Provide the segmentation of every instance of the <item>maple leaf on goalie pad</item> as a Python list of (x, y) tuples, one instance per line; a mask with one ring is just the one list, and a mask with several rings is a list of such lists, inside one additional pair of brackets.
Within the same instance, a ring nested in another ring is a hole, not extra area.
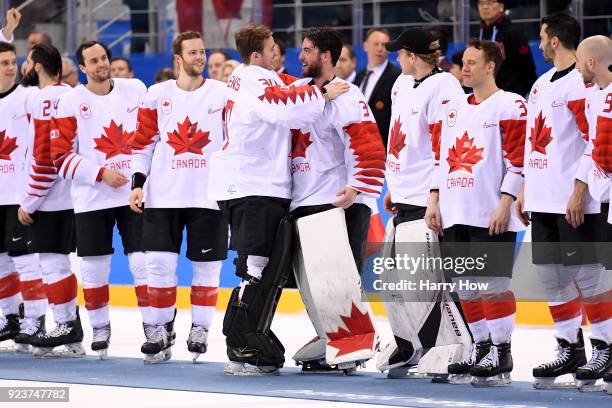
[(0, 160), (11, 160), (10, 155), (18, 147), (16, 143), (16, 137), (12, 138), (5, 135), (5, 131), (0, 131)]
[(328, 345), (339, 350), (335, 357), (337, 357), (364, 349), (371, 349), (374, 341), (375, 331), (369, 314), (367, 309), (363, 314), (359, 309), (353, 302), (350, 316), (339, 316), (347, 329), (339, 326), (337, 332), (330, 332), (326, 333), (330, 340)]
[(131, 155), (131, 150), (128, 142), (133, 132), (128, 132), (123, 130), (123, 125), (117, 125), (112, 119), (110, 124), (108, 127), (104, 127), (105, 134), (98, 138), (94, 138), (96, 145), (95, 149), (105, 154), (107, 160), (111, 158), (122, 154)]
[(406, 136), (401, 130), (401, 124), (399, 116), (394, 122), (390, 137), (389, 148), (389, 153), (396, 157), (398, 160), (401, 150), (406, 146), (405, 141)]
[(211, 142), (209, 136), (209, 132), (198, 129), (198, 122), (191, 123), (189, 118), (187, 116), (183, 123), (177, 123), (178, 127), (178, 131), (168, 132), (168, 139), (167, 143), (175, 150), (174, 156), (185, 153), (191, 153), (203, 155), (202, 149)]
[(470, 139), (467, 130), (461, 138), (457, 138), (455, 146), (449, 149), (447, 161), (449, 165), (449, 173), (457, 171), (464, 171), (473, 175), (472, 167), (484, 159), (482, 155), (484, 148), (477, 148), (474, 144), (474, 138)]
[(546, 153), (546, 147), (553, 139), (551, 135), (551, 128), (546, 126), (545, 123), (546, 118), (542, 116), (542, 112), (540, 112), (535, 121), (535, 127), (531, 129), (531, 134), (529, 138), (532, 148), (532, 152), (535, 151), (545, 155)]

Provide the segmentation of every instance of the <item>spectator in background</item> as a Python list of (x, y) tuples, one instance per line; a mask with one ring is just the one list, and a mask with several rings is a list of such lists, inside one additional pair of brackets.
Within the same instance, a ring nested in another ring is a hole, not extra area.
[(173, 68), (168, 67), (164, 67), (159, 70), (156, 74), (154, 79), (155, 83), (159, 83), (167, 81), (167, 80), (176, 79), (175, 77)]
[(222, 81), (227, 83), (228, 80), (235, 68), (240, 64), (238, 61), (229, 59), (231, 60), (226, 61), (223, 66), (222, 69)]
[(73, 61), (73, 60), (67, 57), (62, 57), (62, 73), (61, 82), (66, 84), (74, 88), (80, 84), (77, 71), (76, 66)]
[(356, 60), (353, 47), (348, 44), (344, 44), (342, 48), (341, 54), (336, 64), (335, 69), (335, 74), (339, 77), (351, 83), (353, 83), (356, 77), (355, 66), (356, 68)]
[(363, 44), (368, 60), (367, 67), (360, 71), (356, 76), (354, 84), (357, 85), (365, 96), (376, 120), (379, 131), (386, 147), (388, 137), (389, 125), (391, 114), (391, 90), (396, 79), (401, 74), (401, 70), (394, 65), (388, 62), (387, 58), (388, 54), (384, 45), (390, 41), (390, 36), (388, 30), (381, 28), (373, 28), (367, 31), (364, 44)]
[(433, 36), (435, 40), (437, 40), (440, 46), (441, 56), (439, 57), (438, 66), (445, 71), (449, 72), (452, 64), (446, 57), (448, 50), (448, 37), (447, 33), (443, 28), (437, 27), (431, 27), (426, 29), (426, 31), (430, 32)]
[(39, 44), (44, 44), (49, 46), (53, 46), (51, 37), (47, 34), (43, 32), (35, 31), (36, 32), (31, 32), (28, 37), (28, 54), (34, 45)]
[(481, 20), (481, 26), (478, 37), (482, 40), (490, 40), (498, 43), (501, 47), (503, 62), (496, 78), (497, 85), (505, 91), (517, 93), (524, 96), (528, 94), (536, 78), (535, 66), (527, 39), (521, 29), (511, 23), (510, 18), (504, 15), (504, 0), (478, 0), (478, 9)]
[(275, 39), (275, 44), (276, 52), (275, 56), (272, 61), (272, 69), (279, 73), (286, 73), (285, 61), (285, 57), (286, 47), (283, 41)]
[(465, 93), (468, 94), (472, 93), (472, 89), (463, 85), (463, 75), (462, 77), (463, 60), (462, 62), (464, 50), (454, 52), (451, 58), (451, 66), (449, 71), (454, 77), (458, 79)]
[(16, 29), (19, 25), (19, 22), (21, 18), (21, 14), (17, 9), (12, 8), (12, 9), (7, 10), (6, 17), (6, 24), (0, 31), (0, 42), (6, 42), (11, 43), (13, 40), (13, 34)]
[(232, 58), (228, 54), (222, 51), (213, 51), (209, 56), (207, 60), (208, 76), (210, 78), (222, 81), (222, 72), (223, 64)]
[(110, 62), (110, 70), (111, 78), (133, 78), (133, 70), (131, 65), (128, 59), (121, 57), (113, 57)]

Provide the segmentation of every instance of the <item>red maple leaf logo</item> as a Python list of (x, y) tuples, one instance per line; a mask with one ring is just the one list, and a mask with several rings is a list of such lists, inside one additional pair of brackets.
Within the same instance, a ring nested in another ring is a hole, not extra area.
[(12, 138), (5, 135), (5, 131), (0, 131), (0, 160), (4, 160), (11, 161), (10, 155), (13, 151), (17, 149), (18, 145), (16, 143), (16, 137)]
[(306, 158), (306, 149), (313, 143), (310, 139), (310, 132), (303, 133), (300, 129), (291, 129), (292, 139), (292, 143), (291, 158), (293, 159), (299, 157)]
[(536, 151), (545, 155), (546, 153), (546, 147), (553, 139), (551, 135), (551, 128), (546, 126), (545, 123), (546, 118), (542, 116), (542, 112), (540, 112), (535, 121), (535, 127), (531, 128), (531, 134), (529, 138), (532, 148), (531, 152)]
[(448, 116), (450, 117), (448, 118), (452, 118), (451, 119), (455, 117), (455, 113), (451, 111)]
[(105, 134), (98, 138), (94, 138), (96, 145), (95, 149), (105, 154), (107, 160), (115, 156), (123, 154), (131, 155), (131, 150), (129, 146), (129, 140), (131, 137), (133, 132), (128, 132), (123, 130), (123, 125), (117, 125), (112, 119), (109, 127), (103, 127)]
[(467, 130), (461, 138), (457, 138), (455, 146), (449, 149), (447, 161), (450, 167), (449, 172), (450, 173), (457, 171), (464, 171), (473, 174), (472, 167), (484, 159), (482, 155), (484, 148), (477, 148), (474, 144), (474, 138), (470, 139)]
[(406, 136), (401, 130), (401, 124), (399, 116), (394, 122), (393, 127), (391, 131), (389, 145), (389, 154), (394, 155), (399, 160), (399, 155), (402, 149), (406, 146), (405, 141)]
[(191, 153), (203, 155), (202, 149), (211, 142), (209, 136), (209, 132), (198, 129), (198, 122), (191, 123), (189, 118), (187, 116), (183, 123), (177, 123), (178, 127), (178, 131), (168, 132), (168, 139), (167, 143), (175, 150), (174, 156), (185, 153)]
[(215, 12), (217, 19), (241, 19), (241, 11), (243, 0), (213, 0), (213, 4)]
[(372, 347), (375, 331), (368, 312), (361, 313), (355, 304), (352, 302), (351, 312), (351, 316), (340, 316), (347, 329), (338, 326), (338, 331), (326, 333), (330, 340), (329, 345), (339, 350), (337, 357), (364, 349), (368, 349)]
[(275, 86), (270, 86), (266, 87), (263, 94), (258, 98), (262, 101), (267, 100), (268, 102), (277, 104), (282, 103), (286, 105), (288, 100), (290, 100), (295, 104), (299, 97), (304, 102), (307, 95), (312, 99), (313, 96), (317, 97), (314, 87), (307, 85), (283, 87), (277, 85)]

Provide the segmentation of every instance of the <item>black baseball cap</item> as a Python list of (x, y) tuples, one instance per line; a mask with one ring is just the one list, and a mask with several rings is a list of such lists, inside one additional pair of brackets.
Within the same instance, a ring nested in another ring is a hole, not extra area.
[(401, 49), (405, 49), (416, 54), (430, 54), (435, 52), (440, 48), (430, 49), (430, 44), (436, 40), (431, 32), (418, 28), (413, 29), (408, 29), (403, 32), (394, 40), (384, 45), (388, 51), (397, 51)]

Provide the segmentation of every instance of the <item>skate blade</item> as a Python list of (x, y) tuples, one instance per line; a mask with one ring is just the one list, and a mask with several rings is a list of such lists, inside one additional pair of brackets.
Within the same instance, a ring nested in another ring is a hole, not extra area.
[(31, 352), (31, 346), (28, 344), (18, 344), (16, 343), (14, 347), (14, 351), (19, 354), (30, 354)]
[(198, 359), (200, 355), (200, 353), (194, 352), (191, 353), (192, 357), (192, 363), (195, 364), (196, 364)]
[(600, 384), (599, 381), (595, 380), (577, 380), (577, 387), (580, 392), (590, 393), (591, 392), (600, 392), (604, 390), (604, 384)]
[(280, 375), (280, 371), (275, 367), (264, 367), (246, 366), (245, 364), (236, 362), (229, 362), (224, 369), (224, 375), (243, 376), (276, 376)]
[(14, 344), (11, 339), (10, 341), (7, 341), (0, 343), (0, 352), (5, 353), (10, 353), (15, 352), (15, 344)]
[(538, 378), (536, 377), (532, 385), (536, 389), (540, 390), (555, 389), (576, 389), (577, 385), (575, 381), (564, 381), (556, 382), (554, 378)]
[(101, 361), (102, 360), (106, 360), (109, 358), (108, 353), (108, 349), (102, 349), (96, 351)]
[(168, 348), (168, 349), (160, 351), (159, 353), (150, 355), (151, 354), (145, 354), (144, 360), (144, 364), (146, 365), (157, 364), (165, 362), (169, 360), (170, 360), (172, 354), (170, 348)]
[(81, 343), (72, 343), (74, 344), (69, 344), (52, 348), (46, 348), (34, 347), (32, 350), (32, 356), (39, 358), (74, 358), (81, 357), (85, 356), (86, 352)]
[(607, 382), (604, 389), (604, 392), (610, 395), (612, 395), (612, 382)]
[(458, 385), (466, 385), (471, 383), (472, 377), (470, 374), (450, 374), (448, 377), (448, 382), (449, 384)]
[(437, 373), (431, 375), (431, 383), (444, 384), (448, 383), (449, 381), (449, 375), (447, 374), (443, 374)]
[(472, 386), (478, 388), (489, 387), (506, 386), (511, 384), (511, 379), (509, 373), (504, 373), (495, 376), (489, 377), (482, 377), (472, 376), (472, 379), (470, 383)]
[(427, 377), (426, 374), (416, 372), (415, 370), (410, 371), (412, 367), (397, 367), (389, 370), (387, 374), (387, 378), (392, 379), (422, 379)]

